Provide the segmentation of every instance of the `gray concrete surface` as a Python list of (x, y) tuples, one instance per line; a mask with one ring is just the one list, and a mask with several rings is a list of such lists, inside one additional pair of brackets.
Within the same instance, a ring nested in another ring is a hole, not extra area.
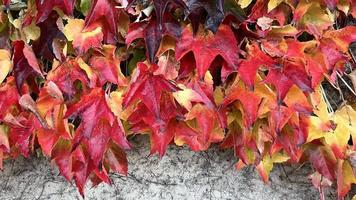
[[(235, 159), (232, 151), (221, 151), (214, 147), (208, 151), (195, 153), (186, 148), (171, 146), (164, 157), (160, 160), (157, 156), (148, 157), (149, 147), (146, 140), (141, 137), (133, 142), (135, 148), (128, 152), (129, 166), (129, 174), (126, 178), (115, 174), (111, 175), (115, 183), (111, 186), (102, 184), (95, 188), (87, 186), (85, 199), (145, 199), (149, 200), (162, 199), (179, 199), (200, 200), (205, 199), (272, 200), (286, 199), (291, 200), (312, 200), (319, 199), (319, 194), (311, 185), (307, 177), (311, 172), (308, 166), (300, 168), (288, 166), (276, 166), (271, 174), (269, 185), (265, 185), (260, 179), (257, 173), (252, 167), (239, 171), (234, 170)], [(29, 159), (20, 158), (14, 161), (5, 161), (5, 171), (0, 172), (0, 200), (21, 199), (62, 199), (66, 200), (81, 199), (73, 184), (66, 182), (63, 177), (59, 176), (55, 167), (51, 166), (46, 158), (33, 158)], [(325, 199), (336, 199), (335, 194), (328, 191)]]

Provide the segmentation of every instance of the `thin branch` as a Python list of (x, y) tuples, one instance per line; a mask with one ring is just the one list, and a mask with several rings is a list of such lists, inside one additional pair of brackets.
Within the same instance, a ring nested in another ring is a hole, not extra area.
[(349, 85), (339, 73), (340, 72), (336, 72), (339, 77), (349, 90), (356, 96), (355, 90), (354, 92), (352, 88), (351, 87), (350, 85), (349, 87)]
[(5, 7), (7, 6), (1, 5), (1, 9), (5, 11), (7, 10), (14, 11), (19, 11), (27, 8), (27, 4), (23, 2), (19, 3), (21, 2), (18, 2), (14, 4), (10, 4), (9, 8)]

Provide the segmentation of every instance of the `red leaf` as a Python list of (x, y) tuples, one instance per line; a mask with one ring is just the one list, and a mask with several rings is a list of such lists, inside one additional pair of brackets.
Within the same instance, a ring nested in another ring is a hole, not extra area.
[(106, 162), (108, 162), (110, 166), (111, 169), (115, 172), (117, 172), (124, 175), (127, 175), (127, 170), (128, 172), (126, 153), (120, 148), (119, 148), (115, 145), (111, 144), (109, 149), (106, 151), (105, 158)]
[(85, 19), (85, 25), (84, 32), (89, 31), (91, 31), (97, 28), (97, 27), (101, 27), (103, 35), (103, 42), (111, 44), (115, 44), (117, 40), (117, 29), (118, 15), (117, 10), (118, 10), (115, 6), (117, 5), (115, 1), (111, 0), (95, 0), (90, 4), (92, 5), (90, 10), (88, 14)]
[(58, 141), (53, 148), (51, 153), (52, 161), (54, 161), (58, 167), (60, 174), (65, 177), (67, 181), (71, 180), (73, 175), (72, 170), (72, 160), (71, 156), (72, 146), (71, 142), (60, 137)]
[(196, 62), (197, 72), (200, 78), (203, 78), (206, 72), (209, 68), (214, 59), (218, 56), (221, 56), (228, 64), (229, 68), (236, 70), (237, 66), (238, 56), (239, 51), (237, 47), (237, 42), (234, 34), (230, 27), (226, 25), (220, 25), (215, 35), (211, 32), (207, 32), (201, 28), (199, 30), (196, 36), (193, 35), (192, 28), (188, 25), (183, 31), (182, 36), (177, 43), (175, 55), (177, 60), (181, 60), (184, 56), (190, 52), (193, 52), (194, 56)]
[(214, 112), (214, 111), (201, 104), (196, 104), (192, 109), (186, 116), (186, 120), (188, 121), (192, 120), (196, 121), (197, 126), (193, 127), (193, 129), (189, 129), (188, 127), (184, 127), (184, 125), (179, 125), (184, 128), (181, 130), (176, 130), (176, 136), (175, 141), (181, 141), (188, 144), (194, 151), (200, 150), (204, 150), (208, 149), (211, 143), (220, 142), (223, 138), (223, 132), (219, 125), (217, 117)]
[(13, 54), (14, 72), (14, 76), (16, 81), (16, 85), (18, 90), (21, 95), (22, 93), (22, 86), (28, 77), (33, 76), (32, 78), (39, 76), (42, 76), (42, 73), (37, 61), (37, 60), (31, 48), (22, 41), (18, 40), (14, 42), (13, 41), (14, 50)]
[(70, 139), (72, 138), (66, 129), (67, 121), (63, 119), (65, 110), (65, 108), (62, 95), (59, 90), (53, 82), (49, 82), (41, 91), (37, 100), (36, 104), (38, 111), (42, 118), (46, 119), (50, 118), (50, 124), (47, 125), (50, 127), (43, 127), (37, 130), (37, 138), (43, 152), (45, 154), (48, 156), (51, 156), (52, 150), (58, 141), (61, 136), (64, 139)]
[[(74, 144), (78, 144), (82, 139), (90, 139), (94, 133), (96, 128), (102, 123), (104, 123), (99, 120), (104, 120), (108, 122), (112, 126), (115, 120), (115, 116), (111, 111), (106, 102), (104, 91), (100, 88), (94, 88), (90, 93), (83, 96), (80, 101), (70, 107), (65, 114), (64, 118), (68, 118), (76, 116), (80, 116), (82, 121), (76, 131), (74, 142)], [(105, 132), (101, 134), (106, 134)]]
[(45, 21), (48, 17), (52, 11), (55, 7), (60, 9), (67, 15), (71, 15), (73, 14), (74, 6), (76, 0), (52, 0), (48, 1), (42, 0), (36, 0), (36, 6), (37, 10), (36, 23), (39, 23)]
[(253, 43), (248, 49), (248, 54), (247, 59), (242, 61), (239, 66), (238, 68), (238, 72), (243, 82), (251, 89), (253, 89), (254, 82), (256, 75), (257, 70), (262, 66), (268, 66), (268, 67), (274, 64), (276, 64), (275, 63), (272, 58), (268, 56), (261, 51), (259, 47), (256, 43)]
[(241, 102), (243, 108), (244, 114), (243, 112), (244, 124), (247, 129), (251, 128), (257, 119), (258, 112), (259, 106), (262, 100), (262, 98), (258, 96), (253, 92), (248, 91), (238, 86), (235, 86), (227, 95), (224, 100), (224, 105), (226, 106), (232, 103), (233, 101), (238, 100)]
[(299, 61), (294, 62), (288, 61), (290, 62), (286, 62), (283, 69), (285, 75), (297, 85), (302, 91), (307, 92), (313, 92), (313, 90), (311, 87), (311, 82), (310, 78), (306, 72), (305, 69), (305, 64)]
[(166, 149), (168, 145), (172, 140), (174, 136), (174, 127), (171, 121), (177, 116), (177, 110), (174, 105), (172, 101), (173, 100), (169, 95), (164, 93), (159, 103), (159, 113), (155, 113), (150, 110), (143, 102), (138, 105), (134, 113), (128, 119), (133, 125), (132, 131), (142, 133), (148, 129), (151, 131), (150, 136), (151, 148), (150, 153), (151, 155), (157, 152), (161, 158), (165, 153)]
[(157, 65), (152, 65), (150, 69), (146, 64), (142, 63), (138, 63), (136, 73), (137, 73), (136, 77), (130, 87), (123, 100), (123, 106), (126, 107), (133, 103), (137, 100), (141, 100), (152, 113), (157, 117), (159, 117), (161, 113), (160, 110), (160, 103), (161, 95), (163, 91), (174, 92), (178, 90), (178, 89), (175, 85), (168, 81), (161, 75), (153, 75), (150, 71), (153, 67), (157, 68)]
[(15, 80), (13, 76), (9, 77), (8, 76), (6, 84), (2, 85), (2, 87), (0, 87), (0, 97), (1, 95), (0, 102), (0, 121), (2, 121), (5, 116), (13, 105), (18, 105), (18, 101), (20, 97), (20, 96), (15, 85)]
[(10, 145), (14, 147), (18, 148), (19, 151), (23, 156), (28, 157), (29, 155), (29, 150), (33, 148), (30, 147), (30, 139), (37, 128), (41, 127), (41, 126), (37, 120), (34, 115), (27, 113), (23, 112), (18, 116), (6, 119), (6, 123), (10, 126), (10, 134), (9, 132)]
[(54, 146), (58, 140), (59, 138), (59, 136), (55, 130), (41, 129), (39, 129), (37, 133), (37, 138), (42, 150), (43, 154), (48, 155), (46, 156), (51, 156), (51, 153)]
[(309, 156), (309, 159), (312, 165), (320, 174), (324, 176), (330, 180), (335, 180), (336, 176), (335, 172), (336, 170), (336, 160), (331, 151), (331, 150), (326, 147), (322, 146), (315, 146), (317, 145), (309, 147), (307, 151), (307, 152)]
[(99, 83), (102, 87), (106, 82), (110, 82), (116, 84), (120, 86), (124, 86), (128, 83), (125, 77), (121, 72), (120, 67), (120, 60), (117, 56), (115, 50), (116, 52), (116, 47), (111, 45), (105, 45), (101, 51), (97, 50), (93, 56), (90, 60), (90, 65), (97, 73), (99, 79)]
[(153, 64), (157, 52), (161, 44), (162, 39), (164, 35), (169, 35), (177, 39), (181, 36), (181, 28), (178, 22), (174, 18), (167, 14), (168, 15), (164, 15), (163, 21), (161, 24), (157, 21), (155, 17), (153, 17), (148, 21), (134, 23), (130, 24), (129, 30), (126, 36), (125, 42), (128, 46), (135, 40), (139, 38), (144, 38), (146, 46), (147, 52), (147, 56)]
[(280, 104), (282, 102), (286, 95), (288, 91), (292, 86), (293, 85), (293, 81), (284, 74), (278, 69), (270, 69), (266, 78), (264, 81), (265, 83), (269, 83), (273, 85), (276, 89), (277, 93), (277, 100)]
[(56, 68), (49, 72), (48, 77), (47, 75), (47, 80), (53, 81), (65, 95), (68, 95), (70, 99), (71, 98), (76, 94), (76, 89), (74, 85), (75, 81), (78, 80), (83, 84), (84, 88), (85, 89), (87, 85), (90, 85), (89, 80), (84, 70), (81, 69), (78, 63), (74, 60), (70, 60), (65, 62)]
[(295, 111), (291, 108), (290, 108), (283, 106), (276, 106), (275, 108), (271, 107), (269, 119), (269, 126), (271, 130), (272, 131), (277, 134), (279, 134), (284, 126), (285, 126), (293, 114), (294, 112)]
[(11, 0), (2, 0), (3, 4), (7, 7), (11, 6), (10, 5)]

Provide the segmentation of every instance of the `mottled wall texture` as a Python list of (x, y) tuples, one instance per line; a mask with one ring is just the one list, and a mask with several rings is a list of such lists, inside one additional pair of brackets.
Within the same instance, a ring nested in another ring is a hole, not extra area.
[[(277, 165), (271, 174), (269, 185), (265, 185), (252, 167), (237, 171), (234, 167), (235, 159), (232, 151), (223, 151), (213, 148), (205, 152), (194, 153), (186, 148), (171, 146), (164, 157), (160, 160), (157, 156), (148, 157), (149, 148), (147, 140), (137, 141), (144, 138), (141, 137), (134, 142), (135, 148), (128, 153), (129, 165), (129, 173), (127, 177), (120, 176), (116, 174), (111, 176), (113, 180), (113, 186), (102, 184), (95, 188), (87, 187), (85, 199), (123, 199), (134, 200), (143, 199), (147, 200), (176, 199), (202, 200), (203, 199), (265, 200), (315, 200), (320, 198), (317, 191), (311, 184), (307, 178), (311, 170), (307, 165), (300, 168)], [(0, 173), (0, 200), (21, 199), (63, 199), (68, 200), (81, 198), (75, 186), (65, 181), (62, 176), (57, 176), (58, 172), (54, 167), (49, 165), (45, 158), (32, 158), (28, 160), (22, 159), (6, 162), (4, 171)], [(326, 200), (336, 199), (335, 193), (325, 191)]]

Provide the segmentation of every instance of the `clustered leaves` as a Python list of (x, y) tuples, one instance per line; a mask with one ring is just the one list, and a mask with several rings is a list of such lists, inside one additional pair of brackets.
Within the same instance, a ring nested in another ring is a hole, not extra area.
[(168, 145), (188, 146), (194, 151), (204, 151), (217, 142), (222, 149), (233, 149), (238, 160), (236, 169), (251, 165), (255, 166), (263, 181), (267, 182), (274, 163), (301, 163), (310, 162), (315, 172), (310, 178), (322, 195), (324, 187), (336, 184), (339, 199), (343, 199), (356, 181), (356, 106), (346, 102), (334, 111), (328, 103), (321, 82), (326, 81), (337, 86), (337, 81), (347, 70), (356, 68), (349, 52), (349, 45), (356, 40), (356, 3), (352, 0), (313, 0), (309, 1), (273, 0), (152, 0), (148, 1), (126, 0), (55, 0), (51, 1), (29, 0), (26, 9), (18, 11), (12, 10), (10, 1), (3, 0), (3, 9), (0, 14), (0, 169), (4, 159), (21, 155), (27, 157), (38, 148), (57, 165), (61, 174), (69, 181), (74, 180), (81, 195), (89, 178), (94, 186), (102, 182), (111, 183), (108, 174), (114, 172), (127, 175), (127, 159), (124, 151), (132, 147), (127, 138), (132, 135), (149, 134), (151, 146), (150, 154), (164, 155)]

